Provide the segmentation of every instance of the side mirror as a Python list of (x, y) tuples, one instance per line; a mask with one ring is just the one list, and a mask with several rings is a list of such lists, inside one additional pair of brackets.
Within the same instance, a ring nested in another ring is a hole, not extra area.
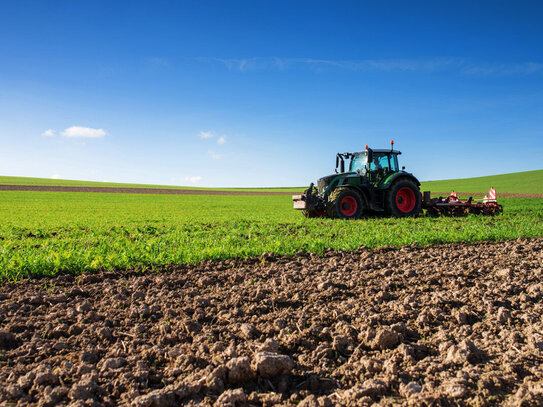
[(373, 160), (373, 150), (370, 148), (367, 149), (368, 159), (368, 163), (371, 163)]
[(339, 164), (339, 155), (336, 155), (336, 165), (335, 163), (336, 170)]
[(344, 160), (341, 160), (340, 165), (340, 172), (343, 173), (345, 172), (345, 165)]

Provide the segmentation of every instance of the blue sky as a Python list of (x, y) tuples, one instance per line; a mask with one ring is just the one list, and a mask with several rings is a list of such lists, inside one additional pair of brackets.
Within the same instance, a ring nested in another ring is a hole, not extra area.
[(534, 1), (427, 1), (423, 2), (269, 1), (148, 1), (1, 1), (0, 5), (0, 175), (30, 176), (105, 181), (207, 186), (300, 186), (333, 172), (335, 152), (359, 151), (366, 145), (385, 149), (392, 138), (402, 152), (401, 163), (422, 180), (477, 176), (543, 168), (543, 3)]

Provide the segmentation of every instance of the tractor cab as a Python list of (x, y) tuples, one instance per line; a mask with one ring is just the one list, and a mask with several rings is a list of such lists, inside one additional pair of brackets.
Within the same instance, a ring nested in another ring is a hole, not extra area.
[(366, 175), (372, 173), (376, 173), (380, 172), (385, 173), (399, 172), (398, 160), (397, 156), (402, 153), (398, 151), (384, 150), (372, 150), (368, 148), (367, 150), (360, 152), (354, 153), (351, 155), (351, 159), (349, 167), (349, 172), (355, 172), (361, 175)]
[(359, 152), (338, 154), (336, 160), (336, 173), (345, 173), (344, 159), (350, 159), (349, 167), (347, 172), (351, 173), (355, 173), (362, 177), (367, 178), (368, 182), (374, 184), (378, 183), (388, 175), (399, 172), (398, 156), (402, 152), (395, 150), (375, 150), (371, 149), (366, 146), (366, 150)]

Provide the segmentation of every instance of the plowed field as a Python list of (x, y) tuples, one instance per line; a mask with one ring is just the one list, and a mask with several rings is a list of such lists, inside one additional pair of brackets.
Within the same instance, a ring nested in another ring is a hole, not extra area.
[(166, 270), (159, 274), (116, 273), (34, 279), (0, 285), (0, 404), (5, 405), (103, 405), (166, 406), (183, 404), (226, 405), (296, 405), (300, 406), (367, 405), (377, 402), (383, 405), (485, 405), (506, 404), (541, 405), (543, 401), (543, 238), (502, 242), (414, 247), (363, 249), (349, 252), (327, 251), (321, 257), (303, 253), (289, 257), (270, 257), (202, 263)]

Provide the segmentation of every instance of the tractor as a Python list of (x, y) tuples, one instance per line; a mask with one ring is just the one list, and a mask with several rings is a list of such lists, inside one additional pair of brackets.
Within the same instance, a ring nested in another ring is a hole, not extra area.
[[(402, 152), (393, 149), (395, 143), (391, 141), (391, 149), (371, 149), (366, 145), (364, 151), (349, 153), (337, 153), (336, 158), (336, 166), (335, 173), (318, 179), (316, 188), (312, 182), (302, 195), (293, 195), (294, 209), (300, 209), (305, 217), (325, 217), (345, 219), (358, 219), (364, 214), (370, 213), (398, 217), (416, 216), (421, 212), (422, 200), (420, 189), (420, 183), (414, 175), (399, 168), (398, 157)], [(345, 167), (348, 159), (348, 168)]]

